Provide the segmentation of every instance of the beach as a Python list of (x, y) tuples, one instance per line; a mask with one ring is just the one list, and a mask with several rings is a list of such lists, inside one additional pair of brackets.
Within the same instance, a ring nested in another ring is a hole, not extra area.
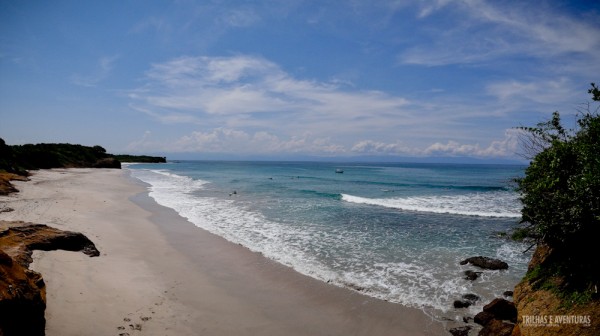
[(430, 318), (420, 310), (372, 298), (351, 290), (330, 285), (296, 272), (261, 255), (196, 227), (171, 209), (158, 205), (148, 194), (146, 185), (129, 177), (129, 170), (95, 169), (57, 169), (36, 171), (29, 182), (14, 182), (20, 192), (0, 199), (15, 211), (0, 213), (0, 220), (18, 220), (46, 224), (64, 230), (81, 232), (94, 242), (100, 253), (99, 257), (91, 258), (80, 253), (61, 251), (35, 252), (31, 268), (43, 275), (47, 288), (46, 335), (343, 335), (442, 335), (447, 333), (443, 324)]

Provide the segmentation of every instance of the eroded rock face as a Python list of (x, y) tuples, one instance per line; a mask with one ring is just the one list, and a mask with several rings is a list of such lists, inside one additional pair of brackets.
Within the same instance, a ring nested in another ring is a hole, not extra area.
[(54, 250), (81, 251), (85, 254), (91, 256), (98, 256), (99, 252), (93, 243), (87, 237), (80, 233), (68, 231), (62, 231), (43, 224), (19, 223), (23, 225), (10, 227), (0, 232), (0, 247), (18, 263), (24, 267), (27, 268), (32, 261), (31, 255), (33, 250), (40, 250), (47, 251)]
[(8, 254), (0, 249), (0, 334), (5, 336), (14, 335), (44, 335), (45, 329), (45, 320), (44, 313), (46, 305), (45, 286), (40, 274), (27, 269), (13, 260)]
[[(531, 336), (595, 336), (600, 335), (600, 300), (595, 299), (583, 304), (574, 304), (565, 306), (563, 301), (555, 292), (541, 288), (537, 288), (525, 278), (514, 289), (514, 300), (518, 313), (517, 326), (518, 332), (512, 335)], [(530, 271), (537, 266), (542, 265), (552, 252), (548, 246), (538, 244), (529, 266)], [(591, 323), (577, 323), (573, 322), (559, 323), (550, 323), (550, 317), (559, 318), (562, 316), (582, 318)]]
[(494, 319), (489, 322), (478, 334), (480, 336), (511, 336), (513, 332), (515, 325), (513, 324)]
[(0, 222), (0, 335), (4, 336), (17, 335), (27, 335), (36, 336), (45, 334), (45, 319), (44, 315), (46, 304), (45, 284), (40, 273), (27, 269), (32, 260), (31, 255), (33, 250), (43, 250), (47, 251), (60, 249), (72, 251), (81, 251), (90, 256), (98, 256), (99, 252), (91, 241), (80, 233), (59, 230), (45, 225), (19, 222)]

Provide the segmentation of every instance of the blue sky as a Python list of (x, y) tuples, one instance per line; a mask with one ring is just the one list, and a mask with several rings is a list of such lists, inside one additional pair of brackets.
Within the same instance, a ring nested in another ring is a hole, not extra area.
[(518, 146), (516, 126), (533, 125), (548, 118), (556, 110), (572, 115), (588, 98), (589, 82), (600, 82), (600, 3), (595, 1), (374, 1), (195, 1), (177, 0), (173, 1), (0, 1), (0, 136), (8, 143), (68, 142), (103, 146), (112, 153), (164, 153), (173, 158), (206, 158), (383, 157), (472, 157), (484, 159), (514, 158)]

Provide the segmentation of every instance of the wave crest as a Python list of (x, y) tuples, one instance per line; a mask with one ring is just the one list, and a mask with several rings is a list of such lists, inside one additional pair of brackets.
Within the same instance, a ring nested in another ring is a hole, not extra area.
[(429, 196), (419, 196), (388, 198), (368, 198), (350, 195), (346, 194), (342, 194), (342, 200), (352, 203), (381, 206), (409, 211), (463, 215), (470, 216), (520, 218), (521, 216), (520, 209), (518, 203), (518, 197), (515, 193), (498, 191), (497, 192), (465, 194), (459, 195)]

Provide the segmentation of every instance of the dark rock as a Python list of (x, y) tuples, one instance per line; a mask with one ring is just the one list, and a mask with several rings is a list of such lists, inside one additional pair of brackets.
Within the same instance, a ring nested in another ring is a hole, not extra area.
[(464, 321), (462, 322), (469, 323), (472, 321), (473, 321), (473, 317), (465, 316), (464, 316), (462, 320)]
[(108, 168), (121, 169), (121, 162), (118, 160), (114, 158), (104, 158), (99, 160), (93, 164), (93, 168)]
[(506, 291), (502, 294), (506, 297), (513, 297), (513, 291)]
[(487, 325), (490, 321), (494, 319), (494, 315), (488, 312), (482, 311), (475, 315), (474, 320), (474, 322), (483, 326)]
[(508, 264), (505, 262), (498, 259), (490, 258), (488, 257), (478, 256), (476, 257), (471, 257), (464, 260), (460, 262), (460, 265), (464, 265), (469, 263), (480, 268), (493, 270), (508, 269)]
[(46, 304), (44, 283), (39, 281), (39, 274), (29, 270), (16, 262), (7, 254), (0, 249), (0, 258), (3, 262), (0, 265), (0, 294), (0, 335), (8, 336), (11, 335), (22, 335), (43, 336), (45, 333), (45, 317), (44, 315)]
[(514, 324), (503, 322), (499, 320), (492, 320), (479, 332), (478, 336), (510, 336), (515, 326)]
[(478, 296), (474, 294), (465, 294), (461, 297), (465, 300), (471, 303), (472, 304), (474, 304), (480, 299), (479, 296)]
[(461, 326), (463, 327), (458, 327), (450, 329), (449, 332), (454, 336), (468, 336), (469, 332), (471, 329), (471, 327), (469, 326)]
[(472, 304), (468, 301), (464, 300), (455, 300), (453, 303), (454, 308), (466, 308), (470, 306)]
[(517, 310), (514, 303), (501, 298), (496, 298), (491, 302), (483, 307), (483, 311), (490, 313), (494, 316), (495, 319), (502, 320), (509, 320), (516, 323), (517, 315)]
[(476, 272), (471, 270), (467, 270), (463, 273), (465, 274), (465, 279), (468, 280), (473, 281), (477, 279), (482, 272)]

